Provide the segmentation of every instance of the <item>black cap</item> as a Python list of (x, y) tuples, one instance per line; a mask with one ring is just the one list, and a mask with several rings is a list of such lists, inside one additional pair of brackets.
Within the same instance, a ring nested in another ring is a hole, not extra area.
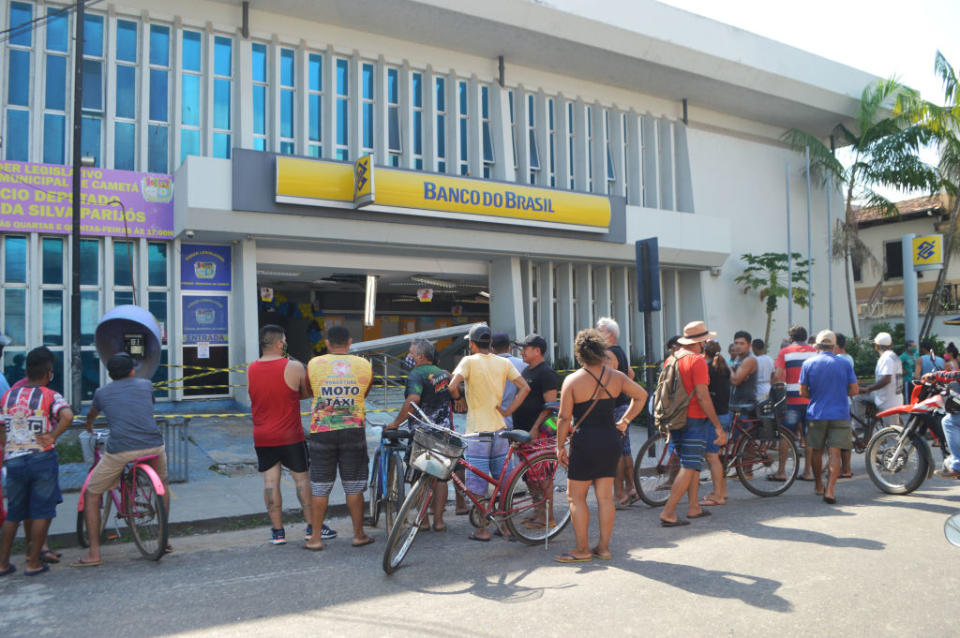
[(543, 337), (535, 333), (527, 335), (524, 339), (515, 342), (517, 346), (523, 347), (528, 346), (540, 348), (541, 353), (545, 353), (547, 349), (547, 343)]
[(508, 334), (504, 332), (498, 332), (492, 334), (491, 341), (491, 347), (495, 348), (499, 348), (509, 346), (511, 342), (510, 338)]
[(487, 325), (479, 324), (473, 327), (465, 338), (486, 348), (490, 343), (491, 339), (491, 330)]
[(134, 369), (134, 362), (132, 357), (124, 352), (112, 355), (109, 359), (107, 365), (109, 376), (114, 380), (118, 380), (129, 376), (130, 372)]

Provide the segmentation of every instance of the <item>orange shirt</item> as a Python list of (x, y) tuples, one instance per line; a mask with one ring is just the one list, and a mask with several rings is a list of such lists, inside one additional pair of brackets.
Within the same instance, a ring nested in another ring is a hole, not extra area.
[[(709, 368), (703, 356), (691, 351), (686, 351), (690, 353), (680, 357), (678, 368), (685, 390), (688, 394), (694, 391), (696, 385), (709, 386)], [(692, 396), (688, 405), (687, 418), (707, 418), (698, 401), (696, 395)], [(663, 365), (671, 363), (674, 357), (672, 355)]]

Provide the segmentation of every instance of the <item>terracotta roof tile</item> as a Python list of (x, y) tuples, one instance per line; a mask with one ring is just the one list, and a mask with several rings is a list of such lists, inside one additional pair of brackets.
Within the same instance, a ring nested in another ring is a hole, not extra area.
[(926, 196), (895, 202), (901, 218), (885, 215), (877, 208), (854, 207), (854, 212), (859, 226), (893, 223), (900, 221), (904, 218), (915, 217), (930, 211), (940, 214), (947, 213), (947, 195), (940, 193), (931, 196)]

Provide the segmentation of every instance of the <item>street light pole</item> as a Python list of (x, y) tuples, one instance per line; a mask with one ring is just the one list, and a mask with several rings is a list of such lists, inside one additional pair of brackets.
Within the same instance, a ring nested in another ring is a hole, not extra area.
[(71, 284), (71, 389), (70, 403), (75, 414), (79, 414), (82, 390), (82, 368), (80, 342), (81, 338), (80, 254), (81, 196), (81, 177), (82, 155), (81, 141), (82, 137), (83, 48), (84, 36), (84, 0), (77, 0), (74, 50), (75, 64), (73, 118), (72, 220), (71, 247), (72, 251)]

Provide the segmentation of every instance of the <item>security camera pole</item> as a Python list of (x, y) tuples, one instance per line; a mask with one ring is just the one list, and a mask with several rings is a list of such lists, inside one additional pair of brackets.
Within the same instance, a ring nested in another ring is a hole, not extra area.
[(84, 0), (77, 0), (74, 53), (75, 63), (73, 122), (72, 221), (72, 238), (71, 325), (71, 388), (70, 403), (75, 414), (79, 414), (82, 389), (82, 368), (80, 342), (81, 338), (80, 249), (81, 203), (81, 179), (82, 153), (81, 143), (82, 135), (83, 46), (84, 36)]

